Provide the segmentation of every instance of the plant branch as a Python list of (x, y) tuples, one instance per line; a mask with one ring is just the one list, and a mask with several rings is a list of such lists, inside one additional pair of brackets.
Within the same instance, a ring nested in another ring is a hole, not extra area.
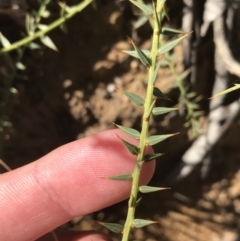
[(159, 19), (161, 19), (162, 10), (162, 6), (161, 1), (157, 1), (156, 8), (154, 5), (155, 12), (154, 17), (154, 25), (152, 45), (151, 54), (150, 58), (151, 64), (148, 71), (148, 81), (147, 92), (145, 101), (144, 106), (144, 112), (143, 117), (141, 135), (140, 133), (139, 153), (137, 157), (137, 162), (132, 175), (133, 175), (132, 186), (130, 197), (128, 204), (128, 209), (127, 218), (124, 227), (122, 241), (128, 241), (129, 239), (130, 231), (133, 226), (135, 210), (137, 202), (137, 197), (139, 189), (139, 183), (142, 164), (144, 160), (144, 155), (145, 149), (147, 145), (147, 141), (149, 129), (150, 111), (153, 101), (153, 92), (154, 86), (152, 80), (153, 75), (156, 68), (156, 64), (158, 55), (159, 43), (160, 30), (161, 28)]
[(22, 46), (26, 45), (36, 39), (43, 36), (47, 33), (63, 24), (65, 21), (71, 18), (79, 12), (83, 10), (86, 6), (90, 4), (93, 0), (86, 0), (74, 6), (69, 8), (69, 10), (66, 14), (55, 21), (49, 25), (48, 26), (47, 28), (34, 33), (33, 35), (29, 36), (26, 37), (14, 43), (7, 47), (0, 50), (0, 54), (3, 54), (14, 50), (21, 47)]

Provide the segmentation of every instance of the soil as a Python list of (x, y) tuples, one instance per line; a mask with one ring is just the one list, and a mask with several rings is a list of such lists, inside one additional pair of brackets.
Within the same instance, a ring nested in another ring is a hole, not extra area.
[[(138, 61), (129, 57), (119, 50), (132, 49), (127, 36), (133, 37), (139, 45), (146, 49), (150, 44), (150, 27), (146, 26), (137, 31), (132, 30), (131, 23), (135, 18), (128, 4), (117, 5), (114, 1), (101, 1), (96, 11), (90, 6), (67, 23), (68, 33), (66, 34), (59, 30), (53, 31), (50, 36), (60, 51), (56, 52), (44, 47), (40, 50), (26, 52), (23, 62), (28, 69), (20, 74), (25, 78), (15, 78), (14, 86), (19, 92), (12, 95), (8, 105), (7, 115), (12, 127), (5, 129), (3, 158), (11, 168), (16, 168), (37, 159), (57, 147), (73, 140), (94, 134), (107, 129), (114, 128), (113, 122), (126, 126), (140, 129), (141, 123), (141, 109), (131, 104), (127, 98), (116, 87), (144, 96), (146, 84), (146, 71)], [(204, 181), (200, 179), (199, 168), (187, 178), (173, 186), (171, 190), (153, 194), (144, 195), (138, 209), (137, 217), (159, 221), (159, 223), (133, 231), (133, 240), (198, 241), (212, 240), (217, 241), (235, 241), (239, 239), (238, 231), (240, 224), (239, 220), (240, 212), (240, 153), (239, 149), (240, 137), (240, 121), (238, 117), (221, 140), (212, 151), (213, 161), (208, 179)], [(154, 118), (151, 123), (150, 133), (165, 133), (182, 132), (179, 135), (155, 147), (155, 152), (166, 152), (165, 156), (158, 161), (157, 170), (150, 184), (161, 186), (163, 177), (181, 157), (184, 152), (191, 144), (187, 136), (188, 130), (183, 127), (185, 120), (179, 114), (165, 118)], [(123, 223), (126, 212), (127, 202), (123, 202), (114, 206), (87, 216), (77, 218), (60, 228), (89, 229), (96, 229), (108, 232), (92, 220)], [(162, 102), (158, 104), (170, 106), (178, 102), (178, 92), (170, 90), (170, 86), (176, 82), (167, 68), (161, 69), (157, 86), (172, 99), (174, 103)], [(176, 61), (177, 70), (182, 71), (182, 50), (181, 45), (174, 50), (179, 56)], [(179, 19), (176, 5), (170, 13)], [(113, 240), (119, 240), (119, 236), (113, 233)], [(203, 94), (206, 103), (208, 97)]]

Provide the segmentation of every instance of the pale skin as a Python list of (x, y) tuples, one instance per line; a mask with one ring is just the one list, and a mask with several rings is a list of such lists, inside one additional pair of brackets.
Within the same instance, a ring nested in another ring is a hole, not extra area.
[[(32, 241), (40, 238), (39, 241), (52, 241), (54, 240), (50, 233), (55, 228), (77, 216), (82, 216), (101, 209), (126, 199), (129, 195), (131, 185), (131, 181), (112, 181), (105, 177), (126, 173), (131, 173), (134, 167), (135, 157), (128, 152), (119, 139), (118, 136), (133, 144), (137, 145), (139, 141), (131, 139), (119, 130), (110, 130), (92, 136), (75, 141), (60, 147), (36, 161), (10, 172), (0, 175), (0, 240), (9, 241)], [(92, 232), (77, 232), (57, 233), (58, 241), (106, 241), (112, 239), (94, 231)], [(141, 179), (141, 184), (146, 184), (151, 178), (153, 174), (155, 166), (155, 160), (154, 161), (144, 164)], [(146, 153), (152, 153), (152, 148), (147, 146)]]

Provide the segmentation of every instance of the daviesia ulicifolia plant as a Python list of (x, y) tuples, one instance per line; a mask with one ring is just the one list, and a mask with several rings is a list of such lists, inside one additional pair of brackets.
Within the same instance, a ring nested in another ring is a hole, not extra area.
[[(132, 184), (130, 196), (128, 203), (128, 210), (126, 220), (124, 225), (112, 223), (105, 223), (101, 222), (101, 224), (112, 231), (122, 233), (122, 241), (126, 241), (130, 240), (130, 233), (132, 228), (139, 228), (157, 222), (149, 220), (139, 219), (135, 217), (135, 213), (136, 207), (140, 200), (138, 197), (138, 193), (148, 193), (162, 190), (167, 188), (144, 186), (140, 186), (139, 180), (143, 163), (151, 161), (162, 155), (162, 153), (158, 153), (145, 155), (145, 150), (147, 146), (152, 146), (176, 134), (156, 135), (149, 136), (149, 123), (152, 115), (159, 115), (178, 110), (178, 108), (155, 107), (156, 99), (170, 99), (160, 91), (155, 85), (159, 69), (161, 65), (161, 60), (164, 54), (170, 51), (184, 38), (189, 34), (186, 34), (177, 39), (168, 42), (160, 46), (160, 38), (163, 33), (164, 35), (164, 29), (162, 26), (162, 20), (167, 14), (167, 10), (165, 6), (165, 0), (158, 0), (151, 5), (145, 4), (141, 1), (129, 0), (146, 15), (153, 25), (153, 30), (151, 50), (143, 50), (137, 47), (132, 40), (133, 51), (124, 51), (124, 52), (134, 57), (139, 59), (148, 71), (146, 95), (144, 99), (134, 93), (131, 93), (123, 90), (123, 93), (135, 104), (143, 107), (142, 124), (141, 131), (119, 125), (115, 125), (131, 137), (139, 140), (139, 145), (136, 146), (126, 141), (121, 139), (122, 142), (132, 155), (136, 156), (136, 163), (133, 172), (128, 174), (121, 174), (107, 178), (122, 181), (127, 180), (131, 180)], [(179, 34), (178, 30), (168, 28), (168, 33)]]

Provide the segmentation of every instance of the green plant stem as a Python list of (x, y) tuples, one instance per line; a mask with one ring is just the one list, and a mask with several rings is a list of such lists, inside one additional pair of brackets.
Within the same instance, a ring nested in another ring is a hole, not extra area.
[(155, 18), (152, 44), (151, 55), (151, 65), (148, 71), (148, 79), (147, 92), (145, 101), (144, 106), (144, 111), (142, 123), (142, 128), (140, 136), (139, 151), (137, 158), (137, 162), (132, 175), (133, 175), (132, 186), (131, 192), (128, 204), (128, 211), (126, 221), (124, 227), (122, 241), (128, 241), (131, 229), (133, 225), (135, 210), (137, 202), (137, 197), (139, 189), (139, 185), (141, 169), (143, 161), (145, 149), (147, 145), (147, 141), (149, 129), (150, 111), (151, 106), (154, 100), (153, 97), (153, 90), (154, 86), (152, 82), (152, 77), (154, 72), (156, 68), (157, 59), (158, 55), (159, 43), (160, 30), (161, 28), (159, 19), (161, 19), (162, 9), (161, 1), (159, 0), (157, 2)]
[(48, 24), (48, 28), (39, 31), (34, 33), (33, 35), (25, 37), (25, 38), (12, 44), (9, 46), (0, 50), (0, 54), (1, 54), (12, 51), (20, 47), (29, 43), (38, 38), (43, 36), (47, 33), (63, 24), (66, 21), (71, 18), (79, 12), (81, 11), (93, 1), (94, 0), (86, 0), (78, 4), (73, 7), (71, 7), (69, 11), (63, 16), (58, 19), (49, 25)]
[[(197, 126), (195, 125), (199, 122), (198, 121), (194, 116), (195, 109), (192, 104), (192, 102), (187, 96), (187, 91), (184, 86), (182, 82), (182, 80), (180, 76), (177, 72), (173, 62), (171, 61), (167, 63), (171, 72), (175, 78), (180, 92), (181, 98), (182, 96), (183, 103), (186, 107), (187, 111), (187, 115), (186, 119), (190, 122), (190, 125), (192, 129), (192, 137), (193, 139), (197, 137), (201, 132), (199, 130), (199, 126)], [(166, 55), (167, 59), (169, 58), (169, 53), (164, 54)]]

